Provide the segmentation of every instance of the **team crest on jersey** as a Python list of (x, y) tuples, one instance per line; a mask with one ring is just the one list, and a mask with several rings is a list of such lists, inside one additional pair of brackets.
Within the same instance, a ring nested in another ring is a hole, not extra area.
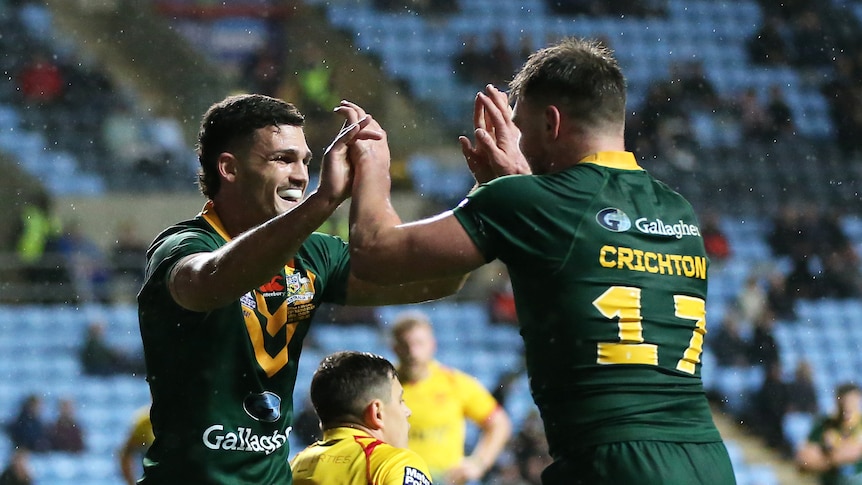
[(247, 414), (256, 420), (266, 422), (276, 422), (281, 416), (281, 398), (276, 394), (270, 391), (266, 391), (262, 393), (251, 393), (243, 400), (243, 407)]
[(421, 471), (415, 468), (408, 466), (406, 466), (404, 470), (404, 478), (403, 485), (431, 485), (432, 483), (430, 479)]
[(309, 278), (299, 273), (293, 273), (286, 276), (285, 281), (285, 291), (288, 304), (292, 304), (296, 302), (302, 302), (311, 300), (315, 294)]
[(632, 225), (630, 218), (620, 209), (610, 207), (601, 210), (596, 215), (596, 220), (599, 225), (608, 230), (614, 232), (624, 232), (630, 229)]

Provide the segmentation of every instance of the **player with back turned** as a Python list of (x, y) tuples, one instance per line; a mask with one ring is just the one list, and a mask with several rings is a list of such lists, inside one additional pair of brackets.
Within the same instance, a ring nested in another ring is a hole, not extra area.
[(525, 349), (532, 394), (542, 416), (553, 462), (542, 474), (543, 484), (735, 484), (729, 455), (713, 422), (700, 375), (700, 357), (706, 329), (707, 258), (693, 207), (679, 194), (651, 176), (624, 147), (626, 89), (624, 77), (610, 50), (592, 41), (571, 38), (533, 53), (510, 84), (513, 109), (507, 95), (491, 86), (476, 96), (474, 141), (461, 137), (462, 150), (480, 186), (453, 210), (415, 223), (401, 224), (389, 200), (389, 151), (384, 139), (359, 141), (348, 151), (355, 168), (352, 209), (351, 247), (354, 272), (378, 282), (395, 283), (462, 274), (499, 258), (510, 274)]

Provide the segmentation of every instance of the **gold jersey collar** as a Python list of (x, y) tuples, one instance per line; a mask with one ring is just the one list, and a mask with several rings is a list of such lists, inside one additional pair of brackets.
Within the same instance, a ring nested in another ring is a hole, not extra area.
[(633, 153), (625, 151), (606, 151), (594, 153), (583, 158), (577, 163), (591, 163), (614, 169), (635, 170), (642, 170), (635, 158)]

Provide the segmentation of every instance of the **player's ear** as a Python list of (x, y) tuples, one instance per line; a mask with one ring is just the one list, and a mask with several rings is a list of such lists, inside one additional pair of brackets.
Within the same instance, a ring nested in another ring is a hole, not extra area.
[(379, 399), (374, 399), (365, 408), (364, 417), (367, 426), (372, 429), (380, 429), (383, 427), (384, 419), (384, 415), (383, 402)]
[(234, 180), (237, 172), (237, 167), (238, 161), (234, 155), (228, 152), (224, 152), (219, 155), (217, 162), (217, 168), (221, 177), (231, 181)]
[(562, 114), (558, 107), (549, 104), (545, 109), (544, 115), (546, 134), (550, 140), (556, 140), (560, 135), (562, 120)]

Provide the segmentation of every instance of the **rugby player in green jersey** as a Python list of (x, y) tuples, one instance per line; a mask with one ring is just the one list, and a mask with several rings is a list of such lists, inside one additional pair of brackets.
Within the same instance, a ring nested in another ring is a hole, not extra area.
[(462, 282), (462, 277), (404, 285), (388, 286), (364, 282), (353, 275), (346, 242), (336, 237), (314, 232), (351, 193), (351, 169), (346, 146), (361, 137), (381, 137), (380, 133), (362, 129), (373, 120), (349, 105), (335, 110), (351, 120), (324, 153), (318, 188), (306, 197), (310, 152), (303, 129), (303, 116), (291, 103), (261, 95), (236, 95), (213, 105), (203, 117), (199, 136), (200, 188), (208, 200), (201, 214), (163, 230), (149, 248), (145, 282), (138, 296), (139, 318), (152, 401), (151, 420), (155, 439), (145, 454), (143, 484), (290, 484), (288, 438), (293, 412), (293, 393), (302, 343), (316, 309), (324, 302), (354, 305), (372, 305), (423, 301), (455, 293)]
[[(357, 141), (348, 152), (355, 168), (351, 218), (352, 266), (359, 276), (388, 284), (459, 275), (498, 258), (505, 263), (511, 278), (525, 349), (532, 394), (542, 416), (553, 462), (543, 473), (544, 485), (591, 484), (720, 485), (736, 483), (729, 456), (711, 416), (700, 375), (700, 359), (706, 328), (707, 259), (694, 210), (683, 197), (649, 175), (624, 148), (626, 81), (610, 50), (590, 40), (568, 39), (532, 54), (510, 84), (513, 109), (506, 94), (490, 86), (477, 95), (474, 113), (475, 141), (461, 136), (462, 151), (480, 186), (453, 210), (422, 221), (402, 225), (390, 204), (389, 153), (385, 138)], [(381, 130), (373, 121), (367, 129), (377, 134)]]

